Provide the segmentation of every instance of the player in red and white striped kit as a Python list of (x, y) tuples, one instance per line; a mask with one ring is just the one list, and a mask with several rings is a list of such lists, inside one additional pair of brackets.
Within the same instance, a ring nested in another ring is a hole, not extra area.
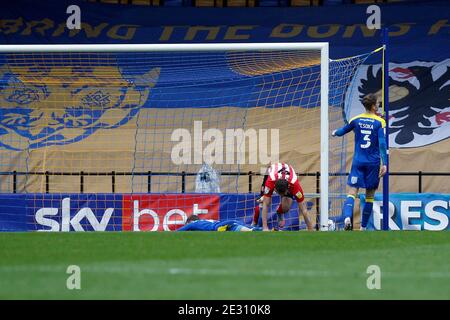
[(261, 196), (257, 201), (262, 204), (262, 210), (259, 205), (255, 209), (253, 223), (255, 226), (258, 222), (260, 212), (262, 215), (262, 225), (263, 231), (269, 231), (267, 222), (268, 212), (271, 205), (271, 198), (274, 190), (281, 196), (281, 202), (277, 209), (278, 220), (279, 228), (283, 228), (285, 224), (284, 214), (290, 210), (294, 199), (298, 202), (300, 213), (302, 214), (307, 225), (308, 230), (313, 230), (313, 225), (308, 216), (302, 188), (300, 184), (297, 176), (293, 167), (285, 163), (276, 163), (269, 166), (264, 177), (261, 189)]

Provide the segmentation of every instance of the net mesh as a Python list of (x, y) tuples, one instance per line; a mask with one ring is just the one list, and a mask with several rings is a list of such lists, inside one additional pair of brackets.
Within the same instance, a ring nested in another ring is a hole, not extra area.
[[(314, 221), (318, 212), (317, 185), (320, 168), (320, 51), (315, 50), (293, 51), (72, 53), (0, 54), (0, 152), (0, 192), (25, 195), (25, 222), (31, 230), (172, 230), (185, 221), (187, 215), (201, 213), (206, 218), (239, 220), (247, 225), (251, 223), (256, 200), (260, 191), (263, 172), (271, 162), (285, 162), (295, 168), (303, 188), (311, 217)], [(364, 55), (331, 62), (329, 77), (330, 131), (344, 124), (345, 98), (356, 70), (369, 55)], [(330, 140), (330, 217), (339, 217), (345, 177), (332, 174), (345, 172), (347, 143), (343, 140)], [(2, 204), (10, 218), (2, 218), (3, 229), (11, 228), (23, 208), (13, 208), (15, 201)], [(287, 231), (304, 228), (295, 206), (287, 215)], [(209, 213), (203, 212), (201, 206), (209, 206)], [(269, 218), (275, 224), (275, 215)]]

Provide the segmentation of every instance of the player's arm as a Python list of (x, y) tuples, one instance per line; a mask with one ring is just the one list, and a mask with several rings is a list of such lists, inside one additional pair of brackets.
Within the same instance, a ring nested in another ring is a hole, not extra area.
[(265, 183), (266, 185), (267, 180), (269, 177), (269, 171), (271, 164), (269, 164), (269, 165), (266, 169), (266, 171), (263, 178), (260, 190), (260, 196), (258, 200), (261, 200), (257, 202), (261, 202), (262, 200), (261, 198), (263, 197), (265, 188)]
[(271, 200), (272, 202), (271, 196), (263, 196), (263, 199), (262, 204), (263, 204), (262, 209), (262, 225), (263, 231), (268, 231), (268, 222), (267, 224), (268, 216), (268, 212), (271, 205)]
[(300, 212), (304, 219), (307, 226), (307, 229), (310, 231), (314, 230), (314, 226), (312, 222), (309, 218), (307, 208), (305, 201), (298, 203)]
[(346, 134), (354, 129), (354, 124), (352, 120), (351, 122), (346, 125), (343, 127), (339, 129), (335, 130), (332, 132), (332, 136), (338, 136), (338, 137), (342, 136)]
[(387, 149), (386, 140), (383, 127), (380, 127), (378, 131), (378, 141), (380, 153), (380, 155), (382, 162), (382, 166), (380, 170), (380, 174), (379, 176), (381, 177), (385, 175), (387, 171)]
[(277, 212), (278, 224), (279, 229), (283, 229), (285, 225), (286, 222), (284, 217), (284, 213), (281, 213), (281, 214)]
[(177, 229), (177, 231), (201, 231), (198, 224), (194, 222), (191, 222), (187, 223), (182, 227)]
[(184, 226), (177, 229), (176, 231), (190, 231), (193, 229), (191, 228), (192, 224), (190, 223), (189, 223), (185, 225)]
[(258, 199), (257, 200), (258, 203), (262, 202), (264, 194), (265, 186), (267, 180), (269, 176), (267, 173), (266, 173), (263, 178), (263, 179), (260, 190), (260, 195)]
[(260, 194), (258, 198), (256, 200), (257, 204), (254, 212), (252, 226), (256, 226), (258, 225), (259, 217), (261, 213), (261, 209), (264, 196), (265, 185), (269, 175), (267, 171), (269, 170), (267, 169), (262, 182), (260, 190)]

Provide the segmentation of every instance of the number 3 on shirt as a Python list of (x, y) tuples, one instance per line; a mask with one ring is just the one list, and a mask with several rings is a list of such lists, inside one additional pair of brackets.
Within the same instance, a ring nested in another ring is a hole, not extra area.
[(361, 148), (369, 148), (371, 144), (370, 135), (373, 132), (369, 130), (361, 130), (361, 133), (364, 134), (363, 140), (368, 142), (364, 143), (366, 144), (361, 144)]

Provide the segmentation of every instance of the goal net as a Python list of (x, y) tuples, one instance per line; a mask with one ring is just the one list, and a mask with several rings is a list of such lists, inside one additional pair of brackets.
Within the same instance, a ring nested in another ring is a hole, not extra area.
[[(203, 218), (236, 220), (251, 224), (265, 169), (271, 162), (287, 163), (295, 169), (304, 191), (311, 218), (324, 230), (328, 217), (338, 221), (345, 187), (346, 155), (348, 147), (344, 140), (329, 140), (329, 132), (344, 124), (345, 103), (356, 71), (369, 54), (333, 61), (328, 59), (328, 44), (149, 45), (25, 46), (3, 46), (0, 55), (0, 107), (1, 111), (0, 144), (0, 190), (5, 197), (0, 206), (2, 230), (14, 229), (15, 224), (25, 223), (30, 230), (76, 231), (89, 230), (175, 230), (191, 214), (203, 214)], [(286, 216), (286, 230), (298, 230), (306, 227), (295, 206)], [(269, 225), (276, 225), (276, 214), (269, 214)], [(273, 213), (280, 200), (274, 196)]]

